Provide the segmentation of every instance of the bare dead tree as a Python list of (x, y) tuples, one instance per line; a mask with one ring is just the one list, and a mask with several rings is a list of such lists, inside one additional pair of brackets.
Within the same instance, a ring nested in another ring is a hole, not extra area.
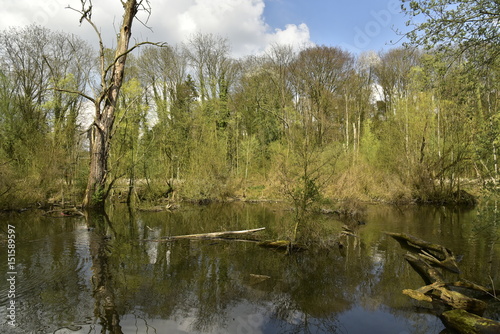
[(81, 0), (82, 9), (68, 8), (81, 14), (80, 23), (84, 21), (91, 25), (99, 39), (99, 55), (100, 87), (94, 98), (82, 92), (56, 89), (80, 95), (94, 104), (94, 117), (93, 122), (88, 130), (90, 142), (90, 169), (83, 203), (83, 207), (88, 208), (102, 209), (111, 187), (108, 183), (108, 160), (115, 119), (115, 114), (118, 98), (124, 77), (127, 55), (141, 45), (150, 45), (165, 46), (165, 43), (140, 42), (130, 47), (129, 44), (131, 36), (132, 26), (134, 19), (139, 20), (136, 15), (143, 10), (149, 17), (151, 10), (149, 1), (141, 0), (121, 0), (124, 12), (113, 60), (110, 64), (106, 62), (105, 49), (100, 30), (92, 19), (93, 4), (91, 0)]

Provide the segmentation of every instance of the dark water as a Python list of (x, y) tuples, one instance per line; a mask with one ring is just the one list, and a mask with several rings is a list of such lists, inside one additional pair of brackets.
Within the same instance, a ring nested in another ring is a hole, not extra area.
[[(417, 288), (425, 284), (403, 259), (404, 252), (396, 242), (382, 233), (388, 231), (409, 233), (429, 241), (444, 244), (461, 257), (462, 277), (483, 285), (500, 287), (499, 215), (493, 205), (467, 210), (439, 207), (408, 207), (368, 206), (362, 214), (365, 225), (354, 226), (357, 237), (346, 237), (342, 250), (335, 244), (342, 225), (336, 216), (320, 215), (313, 217), (309, 233), (320, 237), (324, 247), (290, 255), (260, 247), (252, 242), (178, 240), (174, 242), (154, 242), (142, 240), (174, 235), (267, 227), (262, 234), (270, 239), (286, 235), (292, 230), (292, 213), (274, 205), (236, 203), (231, 205), (184, 206), (176, 212), (142, 213), (129, 214), (126, 209), (112, 209), (107, 217), (94, 217), (88, 221), (82, 218), (48, 218), (32, 213), (0, 215), (2, 231), (0, 271), (6, 275), (0, 282), (0, 332), (5, 333), (403, 333), (440, 333), (444, 327), (429, 305), (415, 302), (400, 292), (406, 288)], [(15, 267), (8, 268), (8, 224), (15, 226)], [(490, 305), (487, 316), (500, 321), (500, 305)], [(8, 326), (9, 304), (15, 300), (15, 327)], [(15, 270), (15, 298), (8, 297), (11, 286), (8, 272)]]

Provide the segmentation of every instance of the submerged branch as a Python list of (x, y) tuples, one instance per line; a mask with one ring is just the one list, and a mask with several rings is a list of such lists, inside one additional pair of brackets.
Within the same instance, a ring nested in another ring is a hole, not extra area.
[(454, 254), (450, 249), (438, 244), (434, 244), (405, 233), (400, 233), (384, 232), (399, 242), (403, 248), (417, 254), (421, 259), (448, 270), (455, 273), (460, 273)]
[(184, 235), (165, 237), (158, 239), (150, 240), (146, 241), (154, 241), (161, 242), (182, 239), (229, 239), (243, 235), (250, 234), (264, 230), (265, 230), (265, 226), (260, 228), (246, 230), (232, 231), (213, 232), (209, 233), (195, 234)]

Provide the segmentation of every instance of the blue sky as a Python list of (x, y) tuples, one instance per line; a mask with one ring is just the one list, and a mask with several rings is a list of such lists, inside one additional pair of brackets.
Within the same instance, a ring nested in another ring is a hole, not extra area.
[[(138, 41), (148, 40), (166, 42), (173, 45), (187, 42), (194, 34), (199, 32), (219, 35), (228, 39), (232, 47), (233, 55), (239, 57), (251, 54), (259, 54), (271, 45), (277, 43), (290, 44), (297, 48), (315, 44), (341, 47), (356, 54), (371, 50), (375, 51), (386, 50), (392, 47), (389, 43), (399, 38), (392, 28), (404, 29), (405, 18), (400, 12), (400, 0), (160, 0), (151, 1), (152, 13), (148, 21), (152, 31), (137, 23), (133, 28), (133, 37)], [(78, 25), (79, 15), (65, 7), (81, 8), (80, 0), (0, 0), (0, 30), (35, 23), (53, 30), (60, 30), (78, 35), (95, 45), (96, 39), (95, 34), (88, 24)], [(116, 28), (121, 18), (122, 8), (119, 0), (93, 0), (93, 20), (101, 30), (106, 44), (112, 47), (116, 34)]]
[(405, 31), (405, 17), (400, 11), (401, 0), (286, 0), (267, 0), (264, 15), (268, 23), (272, 26), (279, 27), (291, 23), (297, 24), (306, 23), (309, 28), (311, 39), (315, 44), (333, 46), (341, 46), (357, 53), (362, 51), (388, 49), (392, 47), (391, 42), (397, 42), (401, 37), (393, 30)]

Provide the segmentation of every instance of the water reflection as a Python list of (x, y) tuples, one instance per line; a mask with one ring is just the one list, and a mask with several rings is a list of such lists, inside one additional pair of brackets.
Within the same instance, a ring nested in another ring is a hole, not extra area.
[[(110, 265), (112, 254), (110, 242), (110, 238), (117, 235), (114, 228), (106, 214), (89, 212), (86, 217), (87, 224), (90, 231), (89, 242), (89, 249), (92, 260), (92, 264), (91, 268), (92, 274), (91, 280), (92, 284), (92, 296), (95, 302), (94, 311), (94, 318), (99, 320), (103, 333), (119, 334), (123, 333), (120, 324), (120, 317), (117, 311), (117, 307), (114, 288), (114, 281), (113, 277), (115, 273), (113, 269)], [(107, 234), (108, 231), (114, 231), (113, 236)]]
[[(421, 278), (403, 261), (403, 252), (395, 241), (385, 236), (382, 231), (395, 231), (413, 234), (432, 242), (440, 242), (464, 257), (460, 265), (463, 277), (484, 285), (500, 284), (500, 272), (497, 219), (496, 213), (488, 209), (465, 211), (446, 208), (369, 206), (365, 212), (366, 225), (357, 227), (356, 236), (336, 240), (343, 224), (330, 215), (314, 216), (315, 234), (323, 236), (325, 240), (341, 241), (341, 245), (330, 243), (328, 248), (317, 248), (290, 256), (260, 247), (256, 243), (229, 241), (194, 241), (156, 242), (146, 241), (163, 236), (266, 227), (266, 238), (276, 238), (287, 230), (292, 213), (276, 206), (235, 204), (230, 206), (186, 207), (176, 213), (133, 213), (119, 209), (109, 212), (109, 216), (89, 216), (87, 220), (76, 218), (57, 219), (25, 215), (5, 216), (6, 223), (15, 224), (20, 233), (18, 249), (19, 293), (18, 328), (12, 329), (4, 323), (0, 329), (4, 333), (190, 333), (438, 333), (444, 328), (427, 304), (417, 304), (401, 293), (404, 288), (417, 288), (422, 285)], [(6, 281), (0, 283), (0, 316), (6, 320)], [(499, 319), (498, 306), (490, 309), (488, 316)], [(0, 264), (5, 273), (5, 262)]]

